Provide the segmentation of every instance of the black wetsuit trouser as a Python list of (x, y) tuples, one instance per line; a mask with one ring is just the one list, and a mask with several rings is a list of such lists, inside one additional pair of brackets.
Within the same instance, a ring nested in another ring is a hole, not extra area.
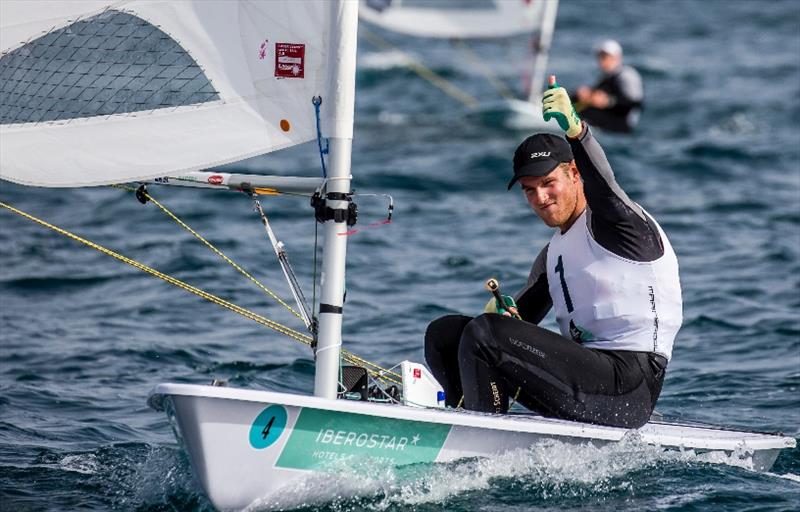
[(645, 424), (649, 419), (661, 390), (667, 359), (655, 353), (590, 349), (534, 324), (496, 314), (484, 314), (474, 318), (458, 315), (445, 316), (429, 324), (425, 340), (425, 356), (430, 369), (446, 391), (446, 404), (455, 408), (463, 395), (465, 409), (505, 414), (509, 406), (509, 397), (515, 397), (524, 406), (545, 416), (620, 427), (637, 428)]

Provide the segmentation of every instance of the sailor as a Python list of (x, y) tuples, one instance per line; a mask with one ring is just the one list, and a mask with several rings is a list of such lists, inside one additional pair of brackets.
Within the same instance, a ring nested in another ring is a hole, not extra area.
[(584, 120), (591, 125), (608, 131), (625, 133), (633, 131), (639, 121), (644, 95), (641, 76), (634, 68), (623, 64), (623, 50), (619, 43), (613, 40), (606, 40), (595, 46), (595, 52), (602, 75), (599, 80), (593, 87), (585, 86), (578, 88), (573, 97), (576, 102), (576, 109)]
[[(511, 187), (518, 182), (534, 213), (556, 232), (534, 261), (527, 283), (515, 296), (516, 307), (497, 315), (497, 301), (493, 298), (479, 317), (452, 315), (436, 319), (427, 328), (424, 352), (429, 366), (446, 391), (446, 404), (455, 408), (463, 402), (465, 409), (495, 413), (506, 413), (511, 399), (544, 416), (636, 429), (648, 421), (660, 393), (675, 337), (682, 323), (682, 301), (676, 256), (661, 226), (619, 187), (605, 154), (587, 125), (577, 117), (565, 88), (557, 87), (547, 90), (543, 98), (544, 114), (558, 119), (568, 138), (547, 134), (534, 134), (521, 143), (514, 154)], [(560, 335), (536, 325), (554, 308)]]

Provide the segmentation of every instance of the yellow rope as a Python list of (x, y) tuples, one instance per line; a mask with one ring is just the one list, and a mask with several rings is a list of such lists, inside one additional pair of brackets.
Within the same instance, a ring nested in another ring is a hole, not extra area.
[(441, 76), (394, 45), (367, 29), (362, 25), (360, 29), (361, 34), (372, 44), (383, 49), (400, 52), (407, 60), (407, 66), (419, 76), (432, 84), (454, 99), (458, 101), (470, 109), (476, 109), (479, 103), (474, 97), (458, 88), (451, 82)]
[[(167, 215), (201, 242), (218, 255), (235, 269), (251, 281), (295, 316), (302, 319), (302, 316), (294, 309), (244, 269), (232, 260), (220, 250), (176, 216), (166, 207), (159, 202), (145, 190), (143, 194)], [(137, 190), (123, 185), (112, 185), (112, 187), (119, 188), (130, 192), (134, 192)]]
[(495, 89), (499, 95), (505, 99), (510, 100), (517, 99), (516, 95), (511, 91), (505, 83), (495, 77), (493, 72), (475, 52), (475, 51), (461, 39), (455, 41), (456, 45), (461, 49), (471, 62), (478, 72), (480, 72)]
[[(311, 345), (313, 338), (307, 335), (264, 317), (256, 313), (159, 271), (139, 262), (126, 257), (105, 247), (90, 241), (11, 206), (1, 201), (0, 206), (27, 219), (125, 263), (218, 305), (307, 345)], [(376, 379), (400, 383), (401, 379), (399, 374), (385, 370), (379, 366), (369, 362), (343, 349), (341, 353), (343, 359), (351, 364), (366, 363), (379, 371), (371, 370)]]

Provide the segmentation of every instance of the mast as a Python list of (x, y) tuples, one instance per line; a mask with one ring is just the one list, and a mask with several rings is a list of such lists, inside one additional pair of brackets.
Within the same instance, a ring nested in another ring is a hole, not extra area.
[(555, 23), (558, 6), (558, 0), (544, 0), (541, 23), (539, 33), (539, 38), (534, 56), (533, 67), (531, 75), (531, 81), (528, 102), (540, 103), (540, 96), (544, 88), (544, 83), (547, 70), (547, 64)]
[[(322, 98), (323, 130), (330, 135), (329, 144), (329, 164), (326, 203), (330, 209), (348, 211), (349, 202), (344, 195), (350, 193), (350, 171), (353, 130), (358, 11), (358, 1), (336, 0), (327, 5), (332, 10), (330, 19), (328, 65), (332, 71), (326, 89), (328, 97)], [(339, 375), (347, 236), (340, 236), (348, 229), (345, 215), (344, 219), (325, 221), (323, 227), (324, 240), (321, 278), (321, 290), (314, 395), (330, 399), (336, 399)]]

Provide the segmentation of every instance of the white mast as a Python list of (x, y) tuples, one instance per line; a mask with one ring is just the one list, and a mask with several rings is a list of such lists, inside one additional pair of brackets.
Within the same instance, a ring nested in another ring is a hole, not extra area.
[(544, 88), (545, 78), (547, 71), (547, 64), (555, 23), (558, 6), (558, 0), (544, 0), (543, 10), (541, 14), (541, 23), (539, 33), (539, 40), (537, 44), (537, 52), (534, 56), (533, 69), (531, 75), (531, 81), (528, 101), (536, 103), (541, 103), (541, 94)]
[[(357, 38), (358, 2), (350, 0), (335, 0), (328, 5), (332, 11), (328, 54), (330, 73), (330, 81), (326, 89), (328, 97), (322, 97), (323, 131), (330, 136), (327, 194), (327, 206), (335, 210), (342, 209), (347, 212), (349, 201), (332, 199), (350, 193), (350, 171), (353, 130)], [(341, 335), (347, 237), (341, 235), (348, 229), (346, 220), (326, 220), (323, 230), (324, 236), (318, 339), (314, 395), (334, 400), (337, 395), (340, 361)]]

